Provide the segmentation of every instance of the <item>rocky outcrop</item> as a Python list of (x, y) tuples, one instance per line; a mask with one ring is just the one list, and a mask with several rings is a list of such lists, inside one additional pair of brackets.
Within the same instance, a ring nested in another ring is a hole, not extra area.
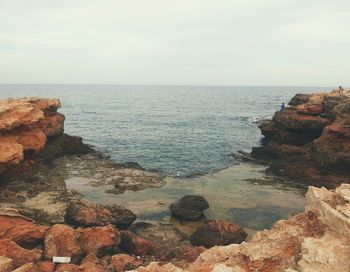
[(307, 204), (305, 213), (299, 214), (287, 220), (278, 221), (271, 229), (256, 233), (249, 242), (214, 247), (204, 252), (184, 270), (171, 264), (152, 263), (146, 267), (142, 267), (136, 270), (145, 272), (162, 271), (216, 271), (263, 272), (267, 271), (271, 272), (278, 271), (323, 272), (332, 271), (337, 272), (350, 271), (350, 226), (350, 184), (343, 184), (334, 191), (323, 188), (309, 187), (307, 195)]
[(253, 148), (252, 153), (254, 157), (269, 161), (271, 170), (279, 174), (287, 175), (295, 179), (306, 181), (317, 184), (332, 186), (348, 181), (347, 177), (350, 172), (350, 91), (334, 91), (329, 93), (298, 94), (293, 97), (285, 111), (276, 112), (272, 120), (267, 120), (260, 125), (261, 132), (264, 137), (262, 147)]
[(178, 203), (171, 204), (169, 208), (170, 208), (172, 215), (180, 220), (189, 221), (195, 221), (199, 220), (204, 217), (203, 211), (209, 208), (209, 205), (207, 201), (204, 197), (195, 195), (186, 195), (180, 199)]
[(61, 107), (60, 101), (56, 99), (27, 98), (21, 99), (9, 99), (0, 101), (0, 174), (9, 168), (20, 163), (24, 158), (26, 154), (36, 153), (43, 149), (46, 143), (48, 137), (54, 137), (62, 134), (64, 127), (64, 116), (56, 111)]
[(67, 209), (65, 217), (67, 222), (80, 226), (103, 226), (109, 224), (115, 225), (120, 229), (124, 229), (130, 226), (136, 218), (136, 215), (129, 210), (123, 207), (119, 206), (103, 206), (99, 204), (83, 201), (74, 201), (70, 203)]
[(218, 220), (214, 220), (199, 227), (190, 237), (191, 243), (195, 246), (204, 246), (208, 248), (212, 247), (216, 245), (228, 245), (234, 243), (238, 244), (244, 241), (248, 234), (239, 226), (231, 222)]

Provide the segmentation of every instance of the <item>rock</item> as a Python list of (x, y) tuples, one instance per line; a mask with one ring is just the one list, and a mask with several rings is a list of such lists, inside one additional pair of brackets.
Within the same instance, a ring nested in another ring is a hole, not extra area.
[(119, 232), (119, 230), (110, 225), (102, 227), (94, 227), (82, 229), (78, 229), (79, 235), (79, 240), (83, 250), (87, 254), (92, 253), (97, 255), (99, 257), (112, 253), (113, 249), (117, 247), (121, 241), (121, 237)]
[(56, 272), (75, 272), (75, 271), (78, 266), (74, 264), (59, 264), (56, 269)]
[(129, 210), (123, 207), (119, 206), (103, 206), (99, 204), (83, 201), (75, 201), (70, 203), (67, 209), (65, 217), (69, 223), (81, 226), (103, 226), (109, 224), (117, 226), (117, 228), (122, 229), (129, 227), (136, 218), (136, 215)]
[(87, 262), (81, 265), (76, 268), (75, 268), (74, 272), (105, 272), (106, 270), (102, 265), (92, 262)]
[(52, 262), (48, 261), (42, 261), (44, 262), (39, 262), (38, 265), (38, 271), (41, 272), (55, 272), (56, 264)]
[(37, 272), (37, 270), (36, 266), (32, 263), (28, 263), (24, 265), (23, 265), (20, 267), (12, 271), (15, 272)]
[(13, 260), (4, 256), (0, 256), (0, 272), (9, 272), (13, 271), (14, 265), (14, 264)]
[(212, 247), (216, 245), (228, 245), (233, 243), (238, 244), (244, 241), (248, 234), (242, 228), (235, 224), (227, 221), (216, 220), (205, 224), (197, 229), (196, 232), (191, 235), (190, 238), (191, 243), (196, 246), (204, 246), (208, 248)]
[(9, 239), (15, 242), (22, 247), (30, 249), (43, 244), (44, 238), (49, 228), (50, 227), (44, 226), (38, 226), (34, 224), (27, 224), (25, 225), (16, 225), (9, 229), (5, 232), (0, 235), (0, 239)]
[(24, 158), (24, 152), (32, 152), (36, 153), (43, 149), (46, 143), (48, 137), (61, 135), (63, 131), (64, 116), (56, 112), (61, 105), (59, 99), (29, 98), (15, 99), (0, 100), (0, 170), (0, 174), (12, 167), (19, 164)]
[(201, 196), (191, 195), (187, 195), (182, 198), (181, 198), (179, 202), (175, 204), (171, 204), (170, 207), (173, 216), (174, 216), (181, 220), (196, 221), (204, 217), (203, 210), (204, 210), (210, 207), (207, 201)]
[(313, 185), (315, 184), (319, 185), (328, 184), (329, 188), (344, 182), (348, 182), (348, 177), (350, 170), (350, 90), (346, 91), (334, 91), (330, 93), (316, 93), (304, 95), (300, 94), (296, 95), (289, 104), (293, 106), (284, 111), (275, 113), (272, 120), (267, 120), (260, 125), (261, 133), (265, 136), (262, 147), (253, 148), (252, 153), (253, 157), (260, 159), (267, 160), (270, 166), (269, 170), (279, 175), (285, 175), (290, 176), (294, 179), (296, 178)]
[[(194, 262), (190, 263), (183, 270), (178, 267), (172, 266), (170, 271), (186, 271), (190, 272), (201, 271), (236, 271), (240, 272), (253, 271), (263, 271), (276, 272), (280, 271), (321, 272), (333, 271), (338, 272), (348, 271), (350, 266), (350, 231), (349, 227), (350, 213), (350, 184), (343, 184), (334, 190), (328, 190), (324, 188), (309, 187), (307, 195), (307, 203), (306, 212), (294, 216), (287, 220), (279, 220), (271, 229), (258, 232), (247, 242), (222, 246), (215, 246), (203, 252)], [(145, 267), (140, 267), (136, 271), (148, 272), (157, 271), (169, 271), (169, 264), (152, 263)]]
[(83, 264), (89, 262), (96, 263), (100, 263), (100, 261), (98, 257), (93, 253), (90, 253), (88, 254), (82, 259), (81, 264)]
[(71, 257), (74, 264), (79, 263), (83, 255), (83, 251), (79, 243), (79, 233), (72, 228), (68, 226), (60, 224), (55, 224), (45, 236), (45, 257), (50, 259), (55, 256), (62, 257)]
[(121, 242), (120, 247), (127, 253), (139, 256), (147, 256), (145, 255), (154, 256), (163, 256), (164, 254), (164, 248), (163, 248), (158, 244), (154, 242), (144, 239), (134, 234), (129, 231), (121, 231)]
[(120, 272), (134, 269), (142, 265), (142, 261), (141, 260), (129, 255), (125, 254), (118, 254), (111, 257), (111, 263), (116, 272)]
[(3, 256), (9, 258), (13, 260), (14, 267), (18, 267), (27, 263), (34, 262), (38, 261), (41, 257), (42, 255), (42, 251), (38, 249), (33, 249), (31, 250), (25, 249), (19, 246), (14, 242), (8, 239), (3, 239), (1, 240), (0, 241), (0, 256)]

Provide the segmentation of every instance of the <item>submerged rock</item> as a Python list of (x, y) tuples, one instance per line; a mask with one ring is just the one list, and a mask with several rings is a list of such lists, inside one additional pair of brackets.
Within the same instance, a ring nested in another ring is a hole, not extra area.
[(181, 220), (196, 221), (204, 217), (203, 211), (209, 208), (209, 205), (205, 198), (201, 196), (193, 195), (187, 195), (180, 199), (178, 203), (170, 205), (170, 209), (172, 213), (172, 215)]
[(69, 205), (66, 211), (65, 217), (66, 221), (72, 224), (80, 226), (103, 226), (109, 224), (115, 225), (119, 229), (125, 229), (131, 225), (136, 219), (136, 215), (129, 210), (123, 207), (114, 205), (115, 206), (105, 206), (95, 203), (84, 201), (72, 201)]
[(190, 238), (191, 243), (196, 246), (204, 246), (208, 248), (212, 247), (216, 245), (228, 245), (233, 243), (238, 244), (244, 241), (248, 234), (239, 226), (233, 223), (226, 221), (216, 220), (205, 224), (197, 229), (196, 232), (191, 235)]

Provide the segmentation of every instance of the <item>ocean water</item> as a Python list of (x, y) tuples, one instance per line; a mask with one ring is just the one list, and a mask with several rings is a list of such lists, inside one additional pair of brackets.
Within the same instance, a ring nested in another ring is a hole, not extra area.
[(211, 173), (237, 163), (231, 154), (241, 150), (250, 151), (252, 147), (259, 145), (261, 137), (257, 126), (258, 122), (273, 115), (282, 102), (287, 102), (296, 93), (308, 93), (331, 88), (310, 87), (202, 86), (137, 86), (115, 85), (0, 85), (0, 99), (11, 97), (36, 96), (60, 98), (63, 106), (60, 110), (66, 117), (65, 130), (68, 134), (81, 136), (86, 143), (93, 145), (118, 162), (136, 162), (147, 169), (156, 169), (170, 176), (178, 175), (183, 177), (195, 174)]

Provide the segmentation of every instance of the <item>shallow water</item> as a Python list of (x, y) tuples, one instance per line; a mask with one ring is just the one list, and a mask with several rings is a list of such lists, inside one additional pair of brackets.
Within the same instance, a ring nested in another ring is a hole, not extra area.
[(276, 220), (287, 218), (296, 213), (303, 211), (305, 206), (304, 189), (281, 183), (274, 180), (264, 174), (265, 167), (253, 164), (239, 164), (214, 173), (192, 178), (181, 179), (169, 177), (165, 186), (160, 188), (137, 191), (127, 191), (119, 195), (104, 193), (113, 186), (94, 187), (89, 185), (91, 179), (72, 177), (66, 180), (67, 188), (75, 189), (84, 194), (86, 199), (104, 204), (115, 204), (125, 206), (137, 214), (139, 220), (151, 220), (171, 222), (169, 206), (183, 196), (187, 194), (195, 194), (205, 196), (211, 207), (204, 212), (208, 219), (225, 219), (235, 222), (248, 229), (259, 230), (271, 227)]

